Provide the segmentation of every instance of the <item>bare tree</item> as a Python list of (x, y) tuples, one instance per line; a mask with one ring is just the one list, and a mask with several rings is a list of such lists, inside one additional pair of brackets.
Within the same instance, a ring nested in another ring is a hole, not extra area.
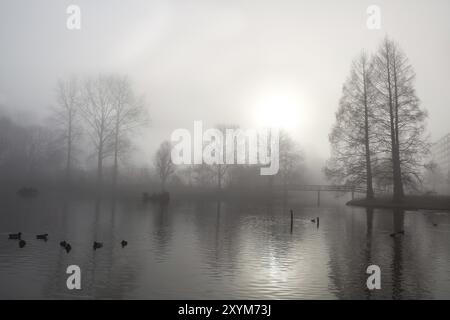
[(406, 56), (395, 42), (386, 37), (379, 48), (374, 60), (374, 74), (373, 81), (377, 91), (377, 102), (380, 107), (380, 113), (378, 117), (378, 143), (384, 153), (391, 156), (385, 160), (390, 162), (392, 170), (393, 192), (393, 201), (401, 201), (404, 196), (404, 184), (414, 186), (417, 182), (421, 183), (421, 174), (424, 157), (430, 147), (424, 136), (427, 113), (420, 108), (420, 102), (416, 95), (413, 83), (415, 79), (415, 74)]
[(80, 103), (80, 90), (78, 81), (74, 76), (67, 80), (59, 80), (56, 89), (56, 96), (57, 104), (55, 108), (53, 108), (53, 118), (56, 124), (62, 132), (62, 136), (66, 149), (66, 164), (65, 173), (67, 182), (70, 182), (71, 171), (74, 158), (73, 145), (80, 133), (79, 123), (78, 122)]
[(83, 93), (83, 102), (80, 109), (83, 117), (88, 128), (88, 134), (94, 146), (97, 158), (97, 182), (100, 189), (103, 178), (103, 161), (111, 152), (110, 148), (112, 139), (114, 135), (115, 115), (115, 110), (110, 91), (111, 78), (106, 76), (101, 75), (94, 79), (88, 79), (85, 83)]
[(374, 195), (373, 186), (372, 163), (372, 156), (375, 150), (374, 139), (375, 131), (374, 129), (376, 120), (374, 116), (375, 100), (375, 91), (371, 81), (373, 69), (366, 53), (362, 52), (352, 63), (350, 74), (343, 87), (342, 94), (339, 104), (339, 108), (336, 114), (336, 121), (329, 136), (332, 150), (332, 157), (327, 163), (325, 170), (327, 177), (334, 182), (355, 185), (365, 184), (366, 188), (366, 198), (371, 199)]
[(143, 100), (136, 97), (132, 89), (131, 84), (128, 78), (124, 76), (114, 76), (110, 79), (109, 86), (114, 114), (114, 132), (112, 141), (113, 157), (113, 188), (116, 190), (118, 173), (118, 162), (120, 154), (126, 152), (127, 150), (129, 134), (139, 127), (146, 125), (149, 121), (144, 105)]
[(297, 174), (299, 170), (299, 166), (301, 162), (302, 158), (300, 151), (297, 145), (288, 134), (288, 133), (284, 131), (280, 131), (279, 144), (279, 174), (285, 195), (287, 192), (287, 188), (288, 184), (292, 183)]
[(175, 167), (171, 159), (171, 151), (172, 147), (170, 141), (163, 141), (160, 146), (156, 153), (154, 161), (155, 166), (161, 182), (161, 187), (162, 191), (166, 191), (166, 184), (169, 178), (175, 171)]
[[(215, 141), (216, 146), (219, 153), (218, 158), (223, 160), (223, 163), (216, 163), (211, 166), (216, 175), (217, 187), (219, 191), (221, 190), (230, 168), (232, 165), (226, 163), (225, 158), (227, 155), (228, 150), (227, 149), (226, 143), (227, 129), (234, 130), (238, 130), (240, 126), (232, 124), (230, 125), (220, 124), (215, 127), (222, 133), (223, 140), (221, 142)], [(237, 159), (237, 148), (234, 148), (233, 158), (235, 162)], [(233, 144), (236, 143), (234, 139)]]

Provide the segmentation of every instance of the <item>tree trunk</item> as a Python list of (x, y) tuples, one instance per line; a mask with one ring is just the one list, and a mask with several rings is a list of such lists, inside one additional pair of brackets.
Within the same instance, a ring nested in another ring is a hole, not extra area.
[(113, 191), (115, 194), (117, 186), (118, 170), (118, 157), (119, 137), (119, 122), (117, 119), (116, 124), (115, 132), (114, 151), (114, 155), (113, 174)]
[(67, 140), (68, 138), (67, 145), (67, 149), (68, 147), (67, 154), (66, 173), (66, 181), (68, 185), (70, 184), (71, 172), (71, 168), (72, 148), (72, 118), (70, 114), (69, 117), (68, 135)]
[(399, 127), (398, 122), (399, 124), (398, 107), (398, 93), (397, 74), (395, 56), (394, 57), (393, 63), (394, 87), (394, 95), (395, 99), (394, 103), (395, 111), (395, 128), (396, 150), (395, 148), (396, 160), (395, 164), (397, 167), (397, 176), (394, 182), (397, 186), (397, 201), (401, 201), (404, 196), (403, 184), (402, 179), (401, 166), (399, 144), (400, 146), (399, 135)]
[(393, 181), (393, 200), (396, 202), (400, 202), (402, 199), (402, 186), (401, 176), (399, 170), (400, 165), (399, 161), (398, 150), (396, 135), (395, 124), (397, 120), (395, 119), (393, 98), (391, 82), (391, 73), (390, 66), (391, 68), (390, 57), (391, 52), (388, 47), (387, 49), (386, 57), (387, 61), (387, 75), (388, 89), (389, 109), (391, 140), (391, 153), (392, 159)]
[(100, 142), (100, 144), (98, 150), (98, 155), (97, 174), (97, 191), (101, 191), (102, 187), (103, 171), (103, 142)]
[(364, 66), (363, 68), (363, 75), (364, 97), (364, 112), (365, 122), (364, 126), (365, 134), (365, 145), (366, 167), (366, 184), (367, 182), (366, 191), (366, 199), (373, 199), (374, 195), (371, 163), (370, 151), (369, 130), (369, 122), (367, 94), (366, 71)]

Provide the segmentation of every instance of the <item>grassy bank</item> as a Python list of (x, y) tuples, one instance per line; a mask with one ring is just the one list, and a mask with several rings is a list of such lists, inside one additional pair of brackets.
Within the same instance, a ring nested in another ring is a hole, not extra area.
[(416, 210), (420, 209), (427, 210), (450, 210), (450, 196), (418, 196), (405, 196), (402, 202), (393, 202), (392, 198), (388, 197), (381, 197), (373, 199), (357, 199), (347, 202), (347, 205), (354, 206), (364, 207), (379, 208), (399, 208), (409, 210)]

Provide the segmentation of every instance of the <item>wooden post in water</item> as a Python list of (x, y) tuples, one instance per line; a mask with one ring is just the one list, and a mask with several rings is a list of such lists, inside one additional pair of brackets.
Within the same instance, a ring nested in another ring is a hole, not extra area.
[(318, 190), (317, 195), (317, 206), (320, 207), (320, 190)]
[(292, 234), (293, 231), (293, 220), (294, 214), (292, 209), (290, 210), (291, 216), (291, 221), (290, 230)]

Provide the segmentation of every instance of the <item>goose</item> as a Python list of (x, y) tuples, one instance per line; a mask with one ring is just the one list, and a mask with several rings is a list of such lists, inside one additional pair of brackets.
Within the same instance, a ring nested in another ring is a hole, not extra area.
[(21, 240), (21, 234), (23, 233), (19, 232), (15, 234), (9, 234), (9, 239), (20, 240)]
[(21, 239), (19, 242), (19, 247), (22, 248), (26, 245), (26, 241)]
[(124, 240), (122, 240), (121, 243), (122, 248), (125, 248), (123, 247), (127, 246), (128, 242)]
[(68, 242), (65, 247), (66, 252), (69, 253), (71, 250), (71, 246)]
[(68, 243), (64, 240), (65, 241), (61, 241), (60, 244), (60, 246), (65, 248), (66, 247)]
[(95, 250), (103, 247), (103, 243), (98, 242), (94, 241), (93, 245), (93, 249)]
[(36, 235), (36, 239), (47, 241), (48, 239), (48, 234), (46, 233), (47, 234), (42, 234)]

